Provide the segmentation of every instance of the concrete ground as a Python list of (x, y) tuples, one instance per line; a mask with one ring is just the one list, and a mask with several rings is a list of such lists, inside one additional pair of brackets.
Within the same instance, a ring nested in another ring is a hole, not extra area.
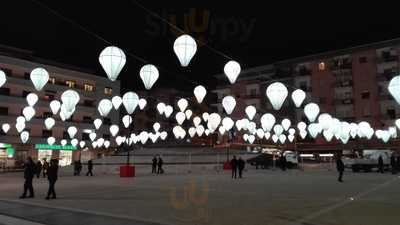
[(158, 176), (149, 174), (146, 167), (136, 178), (120, 178), (114, 175), (97, 174), (93, 177), (84, 177), (62, 176), (56, 184), (58, 199), (48, 201), (44, 199), (48, 181), (42, 178), (33, 180), (37, 198), (20, 200), (17, 198), (21, 193), (23, 180), (20, 173), (0, 174), (0, 224), (7, 225), (15, 224), (20, 225), (30, 224), (35, 225), (65, 225), (70, 224), (79, 225), (102, 224), (106, 225), (149, 224), (162, 224), (181, 225), (192, 224), (201, 225), (205, 224), (220, 225), (286, 225), (292, 224), (313, 225), (400, 225), (400, 179), (398, 175), (370, 173), (358, 173), (346, 172), (343, 184), (336, 181), (336, 171), (302, 171), (298, 170), (286, 171), (257, 170), (251, 169), (246, 172), (243, 179), (232, 180), (228, 171), (219, 173), (210, 171), (183, 175), (168, 172)]

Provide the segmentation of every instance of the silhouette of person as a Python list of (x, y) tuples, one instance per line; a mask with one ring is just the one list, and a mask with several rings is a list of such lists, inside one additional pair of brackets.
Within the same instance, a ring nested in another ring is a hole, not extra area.
[(29, 194), (28, 198), (34, 198), (34, 194), (33, 183), (32, 185), (33, 178), (36, 173), (36, 167), (31, 157), (28, 157), (24, 165), (24, 176), (25, 180), (24, 185), (24, 191), (22, 195), (19, 197), (22, 199), (27, 197), (27, 193), (29, 190)]
[(40, 178), (41, 173), (42, 169), (42, 164), (39, 159), (36, 164), (36, 174), (37, 178)]
[(343, 175), (345, 167), (340, 154), (337, 155), (336, 164), (337, 170), (339, 173), (338, 181), (341, 182), (343, 182)]
[(383, 163), (383, 159), (381, 155), (380, 155), (378, 159), (378, 172), (383, 173), (384, 173), (384, 171), (383, 167), (384, 167)]
[(49, 166), (48, 162), (47, 161), (45, 157), (43, 160), (43, 169), (42, 167), (43, 171), (43, 177), (44, 179), (47, 175), (47, 170)]
[(50, 200), (50, 195), (52, 199), (56, 199), (55, 184), (58, 178), (58, 160), (54, 159), (50, 160), (50, 165), (48, 169), (48, 175), (49, 187), (47, 195), (46, 200)]
[(230, 163), (231, 164), (232, 172), (232, 180), (233, 178), (236, 179), (237, 177), (237, 170), (238, 162), (235, 155), (234, 157), (233, 155), (233, 158)]
[(164, 171), (162, 168), (163, 164), (163, 160), (162, 160), (161, 156), (159, 156), (157, 164), (158, 166), (157, 174), (161, 174), (165, 172)]
[(86, 176), (93, 176), (93, 171), (92, 173), (93, 168), (93, 164), (92, 160), (89, 160), (87, 165), (88, 169), (88, 173), (87, 171)]
[(239, 178), (242, 178), (242, 174), (245, 167), (245, 162), (240, 156), (237, 162), (238, 162), (238, 163)]
[(157, 159), (155, 155), (152, 160), (152, 173), (157, 173)]

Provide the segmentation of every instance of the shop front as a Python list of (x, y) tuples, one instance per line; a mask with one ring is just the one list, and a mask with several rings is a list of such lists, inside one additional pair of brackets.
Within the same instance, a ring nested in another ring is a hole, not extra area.
[(64, 145), (66, 146), (59, 145), (37, 144), (36, 143), (35, 148), (37, 151), (37, 158), (42, 161), (43, 161), (45, 158), (48, 163), (51, 159), (58, 159), (59, 161), (59, 166), (66, 166), (71, 165), (73, 161), (78, 160), (80, 155), (80, 151), (75, 147), (71, 145)]
[(0, 144), (0, 169), (4, 169), (13, 167), (15, 166), (15, 162), (14, 157), (15, 151), (11, 144), (1, 143)]

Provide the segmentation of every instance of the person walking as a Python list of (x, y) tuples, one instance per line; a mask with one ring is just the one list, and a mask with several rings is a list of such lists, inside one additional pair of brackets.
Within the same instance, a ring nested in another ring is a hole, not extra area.
[(282, 152), (282, 154), (280, 158), (280, 166), (282, 170), (282, 171), (286, 171), (286, 165), (287, 163), (286, 158)]
[(49, 200), (51, 195), (51, 199), (56, 199), (55, 184), (58, 178), (58, 160), (54, 159), (50, 160), (50, 165), (48, 169), (48, 175), (49, 187), (47, 195), (46, 200)]
[(158, 166), (157, 174), (161, 174), (165, 172), (164, 171), (162, 167), (163, 165), (163, 161), (161, 157), (162, 156), (159, 156), (157, 164)]
[(29, 194), (28, 198), (34, 198), (34, 191), (32, 182), (34, 177), (36, 173), (35, 164), (30, 156), (29, 156), (24, 164), (24, 176), (25, 180), (24, 185), (24, 189), (23, 194), (19, 197), (22, 199), (27, 197), (27, 193), (29, 190)]
[(343, 175), (345, 167), (340, 154), (337, 155), (336, 164), (337, 170), (339, 173), (338, 181), (341, 182), (343, 182)]
[(88, 169), (88, 173), (87, 171), (86, 176), (93, 176), (93, 171), (92, 173), (93, 168), (93, 164), (92, 160), (89, 160), (87, 164)]
[(82, 164), (80, 158), (77, 162), (78, 166), (77, 164), (77, 176), (80, 176), (80, 174), (82, 170)]
[(384, 167), (383, 163), (383, 159), (381, 155), (380, 155), (378, 159), (378, 172), (380, 173), (384, 173), (384, 171), (383, 167)]
[(47, 175), (47, 171), (49, 167), (49, 165), (45, 157), (43, 160), (43, 164), (42, 168), (43, 172), (43, 177), (44, 179)]
[(36, 174), (37, 178), (40, 178), (41, 173), (42, 169), (42, 164), (40, 160), (38, 160), (36, 164)]
[(239, 156), (238, 162), (239, 178), (242, 178), (242, 174), (245, 167), (245, 161), (240, 157)]
[(230, 162), (232, 170), (232, 179), (236, 179), (237, 178), (238, 160), (237, 160), (235, 155), (234, 155), (232, 160)]
[(397, 170), (396, 166), (397, 168), (396, 162), (396, 158), (394, 153), (393, 152), (390, 158), (391, 170), (392, 174), (396, 174), (396, 168)]
[(152, 173), (157, 173), (157, 159), (155, 155), (152, 160)]

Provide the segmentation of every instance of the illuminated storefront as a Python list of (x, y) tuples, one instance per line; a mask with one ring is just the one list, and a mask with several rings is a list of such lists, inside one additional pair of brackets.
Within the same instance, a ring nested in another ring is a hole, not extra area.
[(11, 144), (0, 143), (0, 168), (13, 167), (14, 165), (14, 157), (15, 151)]
[(59, 160), (59, 165), (62, 166), (66, 166), (71, 165), (74, 159), (74, 153), (77, 149), (77, 148), (71, 145), (64, 145), (66, 146), (58, 145), (39, 144), (35, 144), (35, 148), (38, 152), (38, 159), (42, 160), (45, 159), (50, 162), (50, 159), (54, 159), (54, 158)]

